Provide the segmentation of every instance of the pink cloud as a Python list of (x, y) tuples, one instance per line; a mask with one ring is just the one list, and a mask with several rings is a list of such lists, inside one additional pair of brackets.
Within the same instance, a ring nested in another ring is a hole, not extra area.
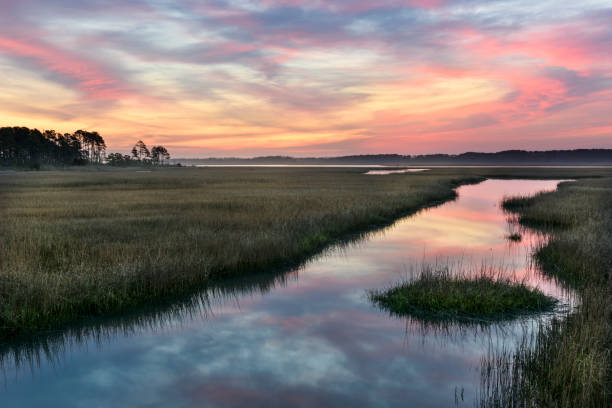
[[(0, 35), (0, 51), (25, 68), (36, 68), (43, 76), (77, 90), (80, 96), (60, 106), (51, 95), (44, 95), (44, 107), (30, 107), (29, 101), (7, 100), (6, 105), (15, 106), (15, 120), (25, 121), (28, 108), (35, 126), (58, 127), (58, 115), (45, 113), (66, 110), (100, 129), (112, 145), (122, 148), (133, 135), (158, 139), (191, 156), (210, 153), (326, 155), (386, 152), (415, 153), (536, 146), (547, 148), (580, 144), (612, 146), (606, 139), (612, 125), (607, 114), (612, 103), (612, 61), (609, 10), (592, 6), (572, 7), (550, 16), (543, 11), (528, 16), (514, 4), (488, 3), (486, 13), (475, 12), (469, 7), (446, 9), (451, 0), (382, 0), (378, 2), (305, 0), (264, 0), (255, 7), (252, 2), (207, 2), (187, 0), (168, 6), (162, 2), (138, 2), (134, 6), (115, 1), (71, 5), (71, 10), (46, 1), (12, 2), (2, 1), (4, 35)], [(101, 113), (96, 104), (83, 104), (83, 99), (105, 103), (131, 98), (118, 109)], [(91, 51), (102, 50), (125, 57), (105, 61)], [(163, 102), (144, 96), (149, 94), (161, 95)], [(130, 30), (134, 20), (142, 30)], [(553, 11), (549, 5), (537, 5), (543, 10)]]
[(92, 62), (72, 54), (42, 43), (31, 41), (27, 42), (13, 39), (5, 36), (0, 36), (0, 51), (10, 56), (30, 59), (37, 65), (48, 71), (60, 74), (65, 78), (75, 82), (78, 90), (91, 99), (117, 99), (127, 96), (128, 93), (118, 80), (114, 78), (100, 66)]
[(559, 24), (543, 28), (536, 27), (529, 30), (519, 32), (509, 36), (496, 36), (489, 33), (480, 32), (473, 28), (464, 28), (454, 33), (462, 39), (461, 43), (466, 50), (486, 60), (504, 56), (522, 56), (541, 61), (546, 64), (565, 67), (571, 69), (584, 69), (593, 65), (612, 64), (612, 57), (609, 51), (611, 40), (605, 40), (606, 35), (610, 36), (609, 29), (587, 21), (576, 21), (569, 23)]

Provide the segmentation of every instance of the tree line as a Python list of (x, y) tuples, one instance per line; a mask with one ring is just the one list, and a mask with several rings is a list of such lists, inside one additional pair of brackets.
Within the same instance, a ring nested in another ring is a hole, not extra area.
[(142, 140), (139, 140), (134, 146), (131, 151), (131, 155), (123, 155), (119, 153), (112, 153), (108, 155), (107, 162), (109, 165), (120, 166), (124, 166), (133, 164), (156, 165), (169, 165), (170, 155), (167, 149), (162, 146), (153, 146), (150, 150)]
[(119, 153), (111, 153), (106, 156), (106, 144), (102, 136), (96, 131), (77, 130), (73, 133), (60, 133), (53, 130), (47, 130), (41, 131), (24, 127), (0, 127), (0, 165), (10, 166), (38, 168), (42, 165), (67, 165), (106, 164), (116, 166), (145, 165), (164, 165), (169, 163), (170, 155), (164, 146), (154, 146), (149, 150), (144, 142), (139, 140), (131, 151), (132, 155), (123, 155)]

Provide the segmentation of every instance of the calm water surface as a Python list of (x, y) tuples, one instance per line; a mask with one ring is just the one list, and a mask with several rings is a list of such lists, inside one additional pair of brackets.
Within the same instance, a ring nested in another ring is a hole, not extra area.
[(386, 175), (393, 174), (408, 173), (421, 172), (428, 171), (428, 169), (416, 168), (410, 168), (410, 169), (388, 170), (370, 170), (363, 174), (370, 175)]
[(269, 168), (381, 168), (392, 167), (394, 166), (379, 165), (375, 164), (371, 165), (365, 164), (331, 164), (327, 165), (323, 164), (201, 164), (199, 165), (195, 165), (195, 167), (205, 168), (208, 167), (247, 167), (262, 168), (260, 167)]
[(296, 271), (274, 277), (267, 276), (211, 289), (199, 306), (166, 313), (138, 316), (82, 328), (78, 339), (70, 333), (52, 335), (48, 354), (29, 354), (31, 364), (16, 368), (9, 352), (28, 353), (41, 348), (3, 345), (5, 381), (0, 391), (1, 407), (259, 407), (326, 406), (435, 407), (455, 405), (455, 395), (463, 390), (464, 400), (460, 405), (471, 406), (478, 391), (480, 361), (490, 348), (512, 347), (524, 331), (532, 330), (539, 320), (535, 317), (494, 326), (444, 327), (390, 316), (372, 306), (366, 296), (367, 290), (384, 288), (408, 275), (410, 269), (427, 262), (477, 268), (482, 264), (496, 267), (564, 300), (563, 290), (529, 269), (529, 251), (538, 238), (526, 231), (520, 244), (510, 243), (505, 237), (513, 230), (498, 205), (504, 195), (527, 194), (555, 188), (557, 181), (491, 180), (458, 189), (459, 199), (400, 221), (352, 245), (334, 248)]

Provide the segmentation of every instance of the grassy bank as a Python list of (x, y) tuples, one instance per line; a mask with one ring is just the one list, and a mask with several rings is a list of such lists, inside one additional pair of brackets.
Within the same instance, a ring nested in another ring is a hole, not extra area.
[(439, 319), (482, 319), (495, 320), (513, 317), (517, 315), (550, 310), (554, 307), (556, 300), (545, 295), (539, 290), (530, 288), (523, 283), (503, 278), (492, 270), (484, 268), (473, 277), (461, 272), (453, 273), (449, 268), (433, 269), (426, 264), (416, 278), (386, 290), (371, 292), (370, 297), (374, 303), (394, 314)]
[(536, 251), (535, 258), (544, 271), (578, 292), (582, 303), (577, 310), (566, 318), (553, 321), (551, 325), (541, 328), (531, 343), (526, 341), (516, 352), (498, 355), (484, 363), (482, 406), (511, 407), (537, 406), (564, 407), (607, 407), (612, 403), (612, 290), (610, 276), (612, 269), (612, 177), (560, 184), (558, 191), (527, 197), (517, 197), (506, 200), (504, 208), (517, 213), (522, 224), (545, 230), (551, 234), (551, 240)]
[(194, 292), (214, 278), (245, 275), (258, 271), (293, 266), (330, 244), (349, 235), (390, 223), (398, 217), (455, 197), (454, 187), (460, 184), (482, 180), (476, 175), (457, 176), (450, 173), (367, 177), (356, 169), (175, 169), (147, 172), (59, 172), (21, 173), (0, 178), (0, 271), (0, 335), (7, 336), (52, 328), (84, 317), (104, 315)]

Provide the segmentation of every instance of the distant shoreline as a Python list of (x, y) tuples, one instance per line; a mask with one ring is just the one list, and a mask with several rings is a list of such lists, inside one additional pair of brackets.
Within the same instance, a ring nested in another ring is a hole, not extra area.
[(391, 166), (468, 167), (472, 166), (483, 167), (509, 167), (518, 166), (541, 167), (558, 166), (562, 167), (571, 166), (585, 167), (598, 166), (612, 166), (612, 149), (576, 149), (574, 150), (559, 150), (539, 151), (511, 150), (489, 153), (469, 152), (458, 154), (401, 155), (395, 154), (352, 155), (333, 157), (307, 157), (299, 158), (287, 156), (264, 156), (249, 158), (228, 157), (190, 158), (180, 158), (172, 159), (171, 163), (180, 163), (186, 165), (235, 165), (299, 166), (327, 165), (332, 166)]
[(323, 165), (313, 164), (202, 164), (200, 165), (190, 165), (194, 167), (204, 168), (209, 167), (256, 167), (279, 168), (419, 168), (423, 167), (438, 168), (574, 168), (578, 169), (599, 168), (612, 168), (612, 164), (604, 165), (516, 165), (423, 165), (425, 166), (395, 165), (365, 164), (344, 165), (336, 164)]

